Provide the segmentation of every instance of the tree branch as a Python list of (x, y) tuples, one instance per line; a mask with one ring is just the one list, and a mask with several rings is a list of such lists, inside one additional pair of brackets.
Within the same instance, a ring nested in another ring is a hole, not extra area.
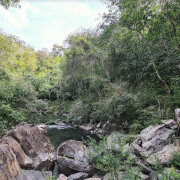
[(171, 95), (172, 93), (171, 89), (170, 88), (170, 87), (167, 82), (163, 79), (162, 78), (160, 75), (158, 70), (154, 62), (154, 60), (152, 56), (151, 54), (151, 56), (148, 54), (147, 54), (150, 59), (153, 66), (155, 70), (156, 74), (160, 81), (164, 83), (164, 84), (167, 88), (168, 90), (168, 94)]

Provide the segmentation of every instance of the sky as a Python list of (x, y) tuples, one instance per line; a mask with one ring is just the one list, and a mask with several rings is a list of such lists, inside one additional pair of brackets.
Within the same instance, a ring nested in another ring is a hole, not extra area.
[(17, 36), (22, 40), (34, 47), (36, 51), (44, 48), (48, 48), (50, 52), (54, 44), (63, 45), (63, 41), (67, 38), (68, 34), (75, 32), (78, 28), (95, 28), (101, 20), (101, 16), (103, 12), (108, 12), (105, 4), (100, 0), (21, 0), (21, 9), (17, 8), (11, 7), (7, 10), (0, 5), (0, 27), (5, 33), (10, 34)]

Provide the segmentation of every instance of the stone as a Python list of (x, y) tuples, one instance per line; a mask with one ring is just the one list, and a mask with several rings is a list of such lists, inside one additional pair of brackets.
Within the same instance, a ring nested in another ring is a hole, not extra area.
[(0, 146), (0, 179), (3, 180), (9, 180), (16, 177), (21, 174), (21, 169), (18, 163), (15, 155), (9, 146), (10, 145), (2, 144)]
[(103, 128), (106, 128), (110, 123), (110, 121), (106, 121), (106, 122), (103, 126)]
[(0, 140), (0, 144), (5, 144), (9, 146), (15, 155), (18, 163), (20, 166), (20, 167), (25, 169), (28, 168), (32, 168), (33, 164), (33, 162), (31, 158), (26, 155), (17, 141), (13, 138), (9, 136), (9, 137), (6, 136), (4, 137)]
[(178, 125), (179, 127), (180, 125), (180, 109), (178, 108), (176, 109), (175, 110), (175, 118), (176, 122)]
[(91, 178), (100, 178), (98, 174), (95, 173)]
[(84, 179), (87, 180), (102, 180), (99, 178), (87, 178), (89, 179)]
[(101, 178), (96, 174), (95, 174), (90, 178), (84, 179), (87, 180), (101, 180)]
[(172, 158), (172, 155), (173, 153), (178, 151), (179, 149), (180, 151), (180, 148), (176, 146), (170, 145), (165, 146), (161, 151), (160, 151), (151, 155), (147, 160), (148, 163), (153, 164), (157, 163), (157, 161), (158, 159), (158, 163), (162, 164), (163, 165), (168, 164), (168, 162), (170, 162)]
[(27, 170), (21, 170), (21, 174), (20, 175), (16, 177), (11, 179), (12, 180), (49, 180), (47, 179), (52, 178), (52, 172), (50, 171), (40, 172), (42, 171)]
[(62, 172), (66, 175), (70, 175), (79, 172), (83, 172), (94, 175), (94, 168), (89, 164), (88, 159), (88, 151), (86, 147), (82, 142), (74, 140), (70, 140), (63, 143), (58, 147), (57, 154), (57, 163), (59, 167), (61, 172)]
[(79, 126), (81, 129), (88, 130), (88, 131), (92, 129), (94, 127), (90, 124), (87, 124)]
[(124, 146), (123, 151), (124, 152), (131, 152), (131, 147), (129, 143), (128, 143)]
[(142, 180), (150, 180), (150, 177), (149, 176), (142, 173), (140, 173), (139, 176)]
[(49, 170), (52, 165), (53, 165), (55, 160), (56, 160), (55, 152), (54, 148), (47, 137), (45, 137), (37, 127), (31, 127), (27, 124), (28, 123), (22, 122), (13, 129), (6, 135), (12, 137), (19, 143), (19, 144), (22, 149), (27, 156), (32, 159), (33, 163), (29, 168), (36, 170), (42, 170), (44, 169)]
[(46, 130), (46, 125), (44, 124), (40, 124), (36, 126), (38, 128), (40, 128), (38, 129), (42, 132), (45, 132)]
[(172, 119), (168, 119), (170, 120), (162, 120), (162, 121), (166, 128), (172, 129), (172, 127), (177, 126), (177, 123)]
[(59, 174), (58, 178), (56, 179), (59, 180), (67, 180), (68, 178), (63, 174)]
[(142, 147), (137, 144), (137, 141), (134, 141), (132, 145), (133, 149), (133, 152), (136, 156), (141, 157), (142, 156), (144, 151), (145, 151)]
[(171, 127), (171, 130), (177, 130), (178, 126), (179, 125), (175, 125)]
[(79, 172), (80, 173), (73, 174), (69, 176), (68, 175), (68, 180), (83, 180), (88, 177), (88, 174), (87, 173)]
[(132, 150), (135, 155), (142, 157), (147, 157), (154, 152), (156, 153), (157, 152), (161, 151), (165, 146), (171, 142), (170, 137), (169, 139), (170, 135), (175, 131), (166, 128), (165, 125), (158, 125), (154, 126), (150, 126), (141, 131), (141, 132), (138, 138), (132, 144)]
[(100, 121), (96, 126), (96, 128), (100, 128), (102, 124), (101, 123)]
[(141, 169), (141, 170), (143, 173), (148, 175), (149, 174), (152, 172), (153, 172), (153, 170), (145, 165), (143, 162), (139, 161), (138, 160), (137, 165), (139, 165)]

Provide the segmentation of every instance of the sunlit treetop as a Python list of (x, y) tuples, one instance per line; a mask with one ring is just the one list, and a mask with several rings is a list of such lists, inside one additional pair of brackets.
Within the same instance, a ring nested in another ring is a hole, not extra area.
[(0, 5), (1, 5), (7, 9), (10, 7), (16, 7), (20, 8), (21, 6), (19, 4), (20, 0), (0, 0)]

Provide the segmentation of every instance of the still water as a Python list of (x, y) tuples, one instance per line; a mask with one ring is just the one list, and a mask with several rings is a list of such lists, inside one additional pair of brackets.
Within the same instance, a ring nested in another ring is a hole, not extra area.
[(60, 144), (66, 141), (71, 140), (75, 140), (80, 141), (87, 140), (89, 135), (92, 139), (100, 140), (100, 138), (96, 135), (93, 134), (93, 135), (88, 131), (78, 128), (73, 128), (61, 129), (61, 130), (54, 128), (47, 128), (47, 132), (45, 134), (50, 140), (52, 144), (55, 148), (56, 150)]

